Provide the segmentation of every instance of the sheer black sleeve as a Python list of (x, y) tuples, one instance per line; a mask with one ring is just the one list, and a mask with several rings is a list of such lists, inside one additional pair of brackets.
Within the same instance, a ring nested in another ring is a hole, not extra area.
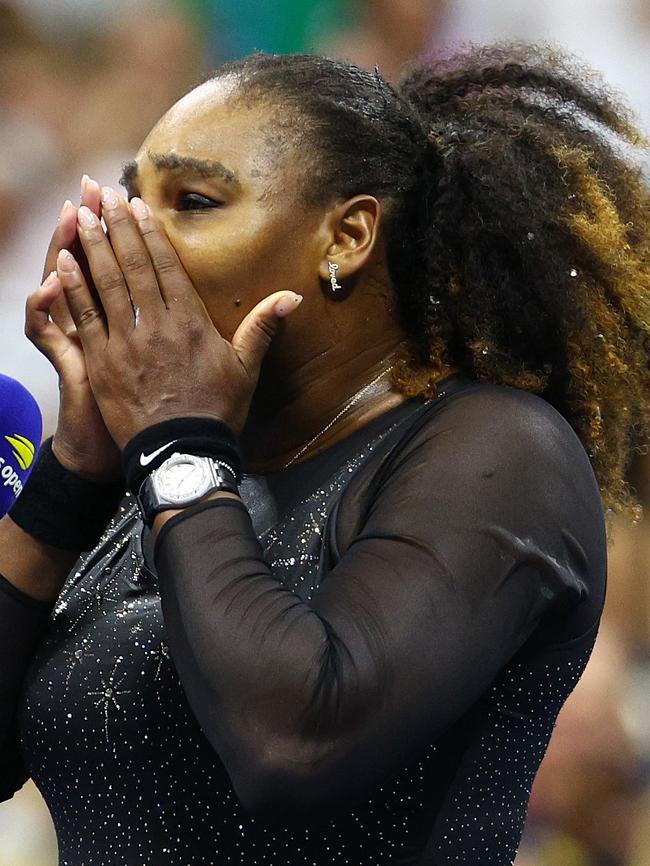
[[(209, 741), (221, 759), (244, 806), (253, 814), (311, 810), (365, 797), (370, 788), (407, 763), (427, 743), (447, 730), (480, 696), (547, 615), (580, 606), (593, 623), (601, 613), (606, 555), (604, 520), (598, 487), (585, 451), (567, 422), (544, 401), (526, 392), (496, 387), (448, 399), (369, 482), (368, 506), (345, 551), (307, 603), (282, 585), (266, 565), (246, 508), (239, 501), (222, 498), (190, 508), (166, 522), (156, 542), (155, 557), (170, 648), (191, 707)], [(345, 523), (345, 507), (340, 507), (338, 520)]]
[(0, 802), (9, 799), (22, 787), (29, 777), (18, 751), (14, 727), (14, 711), (27, 667), (37, 644), (42, 635), (54, 604), (39, 601), (22, 592), (0, 574), (0, 657), (2, 661), (2, 670), (0, 676)]

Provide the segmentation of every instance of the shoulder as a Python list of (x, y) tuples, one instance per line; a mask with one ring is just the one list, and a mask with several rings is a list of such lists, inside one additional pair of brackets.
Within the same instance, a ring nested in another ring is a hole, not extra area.
[(600, 490), (589, 458), (579, 438), (566, 419), (543, 398), (523, 390), (469, 380), (441, 400), (428, 403), (391, 450), (372, 486), (377, 494), (387, 486), (408, 488), (412, 495), (429, 501), (434, 500), (444, 491), (446, 501), (459, 500), (465, 508), (474, 499), (473, 508), (494, 508), (500, 504), (509, 509), (523, 507), (534, 501), (537, 514), (544, 505), (560, 517), (580, 503), (594, 520), (602, 517)]
[(466, 457), (482, 458), (501, 455), (511, 461), (521, 457), (578, 461), (585, 468), (592, 468), (588, 456), (579, 438), (567, 420), (549, 403), (541, 397), (525, 390), (480, 382), (471, 382), (447, 396), (437, 406), (433, 401), (423, 412), (420, 425), (413, 438), (414, 442), (430, 441), (433, 448), (457, 451), (468, 449)]

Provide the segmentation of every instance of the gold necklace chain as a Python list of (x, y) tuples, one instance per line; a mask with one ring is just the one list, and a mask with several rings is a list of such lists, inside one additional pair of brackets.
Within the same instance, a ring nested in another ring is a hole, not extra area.
[(305, 445), (285, 464), (283, 468), (287, 468), (291, 465), (320, 437), (332, 427), (337, 420), (357, 402), (374, 385), (384, 376), (388, 374), (393, 368), (394, 364), (383, 371), (369, 383), (352, 397), (330, 422)]

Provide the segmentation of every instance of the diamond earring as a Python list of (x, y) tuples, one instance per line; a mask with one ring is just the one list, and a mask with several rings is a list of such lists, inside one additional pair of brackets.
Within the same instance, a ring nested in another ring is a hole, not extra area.
[(339, 265), (328, 261), (328, 267), (330, 275), (330, 281), (333, 293), (338, 289), (344, 288), (337, 282), (336, 275)]

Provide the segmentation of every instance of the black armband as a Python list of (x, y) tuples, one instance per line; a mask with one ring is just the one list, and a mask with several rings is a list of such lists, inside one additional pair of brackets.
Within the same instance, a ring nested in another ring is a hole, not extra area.
[(85, 479), (64, 467), (57, 459), (52, 450), (52, 436), (41, 444), (31, 473), (22, 491), (8, 513), (12, 520), (29, 535), (55, 548), (73, 552), (89, 551), (94, 548), (110, 520), (115, 514), (126, 491), (124, 481), (108, 482), (96, 482)]
[(171, 419), (152, 425), (134, 436), (125, 446), (122, 456), (126, 486), (135, 496), (139, 493), (142, 483), (147, 476), (165, 462), (173, 453), (177, 452), (220, 459), (231, 467), (237, 483), (241, 482), (241, 456), (236, 437), (231, 428), (219, 419), (200, 417), (183, 417)]

